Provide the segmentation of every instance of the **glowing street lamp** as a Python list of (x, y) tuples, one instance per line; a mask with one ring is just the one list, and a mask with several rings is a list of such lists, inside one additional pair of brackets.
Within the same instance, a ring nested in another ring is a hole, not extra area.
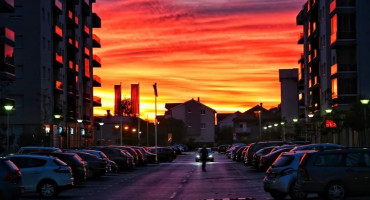
[(310, 113), (308, 115), (309, 119), (310, 118), (314, 117), (314, 114)]
[(135, 133), (136, 131), (135, 127), (134, 129), (133, 127), (132, 132)]
[(295, 117), (293, 120), (294, 123), (297, 123), (298, 121), (297, 117), (296, 119)]
[(324, 111), (328, 114), (332, 113), (332, 109), (327, 109)]
[(113, 126), (117, 129), (121, 127), (118, 125)]
[(6, 132), (7, 142), (7, 152), (9, 152), (9, 120), (10, 112), (13, 108), (13, 106), (11, 105), (5, 105), (4, 107), (7, 112), (7, 128)]
[(279, 125), (276, 123), (273, 125), (276, 127)]
[(364, 107), (364, 119), (365, 131), (364, 129), (365, 137), (365, 142), (366, 142), (367, 126), (367, 119), (366, 112), (366, 108), (369, 102), (369, 99), (363, 99), (361, 100), (360, 101), (362, 105), (363, 103)]

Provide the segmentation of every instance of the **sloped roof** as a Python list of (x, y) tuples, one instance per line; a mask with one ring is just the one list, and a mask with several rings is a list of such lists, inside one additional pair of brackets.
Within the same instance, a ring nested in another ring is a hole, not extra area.
[(202, 105), (203, 106), (215, 112), (216, 112), (215, 110), (207, 106), (206, 105), (199, 102), (193, 99), (192, 99), (190, 100), (189, 100), (183, 103), (167, 103), (165, 104), (165, 108), (168, 110), (170, 110), (180, 105), (185, 104), (192, 102), (195, 102)]
[(280, 118), (280, 116), (279, 112), (272, 112), (272, 109), (268, 110), (264, 108), (260, 105), (257, 105), (252, 108), (234, 118), (234, 121), (245, 121), (254, 120), (258, 119), (258, 115), (257, 115), (254, 113), (260, 111), (261, 113), (261, 118), (264, 120), (279, 120)]

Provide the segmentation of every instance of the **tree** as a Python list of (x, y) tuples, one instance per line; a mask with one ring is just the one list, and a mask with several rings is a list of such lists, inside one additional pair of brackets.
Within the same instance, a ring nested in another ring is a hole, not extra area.
[(123, 115), (125, 115), (130, 116), (132, 113), (131, 106), (132, 108), (131, 103), (131, 99), (127, 98), (129, 99), (123, 99), (121, 102)]

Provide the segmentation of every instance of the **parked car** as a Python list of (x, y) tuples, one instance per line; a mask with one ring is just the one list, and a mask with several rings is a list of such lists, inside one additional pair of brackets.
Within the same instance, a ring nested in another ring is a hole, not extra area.
[(84, 149), (80, 149), (79, 151), (90, 153), (107, 162), (106, 168), (106, 172), (107, 172), (111, 170), (107, 168), (111, 167), (108, 165), (109, 161), (109, 158), (101, 151), (96, 150)]
[(157, 148), (157, 153), (158, 161), (166, 161), (171, 162), (176, 158), (176, 154), (171, 148), (163, 147), (156, 147), (158, 148), (153, 147), (148, 151), (155, 154)]
[(72, 174), (74, 178), (75, 181), (82, 181), (86, 180), (87, 176), (87, 168), (86, 164), (81, 157), (74, 153), (69, 153), (49, 152), (39, 152), (35, 153), (35, 152), (32, 154), (43, 155), (52, 156), (58, 158), (70, 166), (72, 170)]
[(265, 147), (274, 146), (280, 146), (288, 143), (284, 142), (285, 141), (268, 141), (266, 142), (261, 142), (251, 143), (245, 155), (244, 161), (245, 163), (245, 165), (252, 165), (252, 160), (254, 153), (255, 153), (259, 150)]
[(107, 160), (104, 160), (100, 158), (93, 154), (85, 152), (78, 150), (69, 150), (64, 152), (75, 153), (83, 159), (87, 164), (87, 178), (92, 178), (99, 177), (105, 174), (106, 172), (106, 166), (108, 162)]
[[(148, 161), (147, 154), (148, 156), (146, 149), (142, 147), (136, 146), (132, 146), (133, 150), (134, 149), (141, 154), (142, 158), (140, 159), (142, 159), (142, 163), (140, 164), (145, 165), (149, 162)], [(176, 146), (180, 147), (179, 145)]]
[(43, 197), (50, 197), (55, 196), (64, 190), (71, 188), (74, 184), (74, 179), (72, 175), (72, 171), (70, 167), (64, 162), (57, 158), (51, 156), (35, 155), (17, 154), (19, 155), (12, 155), (7, 157), (20, 169), (22, 175), (22, 181), (24, 186), (25, 192), (37, 192)]
[[(208, 154), (207, 161), (214, 162), (214, 158), (211, 148), (206, 148), (208, 152)], [(198, 162), (200, 161), (201, 157), (201, 152), (202, 148), (198, 148), (198, 149), (195, 154), (195, 161)]]
[(241, 145), (239, 146), (235, 146), (235, 149), (234, 147), (230, 154), (230, 158), (235, 161), (236, 161), (236, 157), (237, 153), (241, 148), (245, 147), (245, 145)]
[(112, 147), (123, 150), (127, 151), (133, 158), (134, 160), (135, 166), (139, 164), (139, 159), (140, 159), (136, 151), (132, 148), (128, 146), (116, 146), (112, 145), (109, 147)]
[(22, 183), (22, 179), (21, 172), (19, 169), (13, 162), (6, 158), (1, 158), (0, 156), (0, 199), (5, 200), (14, 200), (19, 199), (24, 190), (23, 184)]
[(308, 150), (323, 150), (332, 149), (336, 149), (345, 148), (341, 145), (328, 143), (320, 143), (316, 144), (312, 144), (297, 146), (295, 148), (291, 149), (291, 151), (295, 151)]
[(279, 148), (278, 150), (271, 152), (268, 154), (261, 156), (258, 168), (257, 169), (261, 171), (266, 171), (274, 162), (279, 156), (279, 155), (284, 152), (288, 152), (294, 147), (287, 147), (283, 148)]
[(288, 195), (293, 199), (303, 199), (308, 195), (306, 193), (296, 187), (297, 173), (298, 168), (300, 159), (307, 151), (299, 151), (297, 152), (289, 152), (281, 153), (280, 155), (266, 172), (263, 183), (264, 183), (264, 190), (269, 193), (275, 199), (284, 199)]
[(336, 200), (341, 200), (348, 196), (370, 195), (370, 149), (364, 148), (366, 149), (344, 149), (323, 151), (306, 153), (302, 158), (298, 170), (298, 187), (307, 193), (318, 193), (323, 199)]
[(219, 145), (217, 148), (218, 153), (226, 153), (226, 150), (231, 146), (229, 145)]
[(258, 170), (259, 168), (260, 162), (260, 158), (265, 155), (269, 154), (275, 147), (276, 146), (272, 146), (268, 147), (265, 147), (257, 151), (253, 156), (251, 165), (256, 169)]
[(130, 164), (126, 154), (121, 150), (113, 147), (95, 146), (96, 147), (91, 147), (91, 149), (95, 149), (96, 150), (101, 151), (106, 155), (108, 156), (109, 160), (111, 160), (115, 162), (118, 166), (120, 171), (131, 168), (130, 167)]
[(25, 147), (21, 147), (18, 152), (18, 154), (29, 154), (44, 153), (57, 152), (61, 153), (63, 151), (59, 148), (55, 147), (49, 147), (33, 146), (27, 146)]
[(242, 152), (247, 148), (249, 147), (247, 146), (241, 146), (243, 147), (239, 148), (239, 151), (238, 149), (235, 156), (235, 160), (239, 162), (240, 162), (245, 159), (242, 158)]

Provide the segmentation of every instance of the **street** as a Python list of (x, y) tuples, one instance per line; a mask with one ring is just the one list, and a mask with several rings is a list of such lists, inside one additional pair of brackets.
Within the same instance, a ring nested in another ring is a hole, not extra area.
[[(255, 198), (256, 200), (265, 199), (272, 199), (270, 195), (263, 190), (262, 180), (265, 174), (261, 172), (257, 172), (249, 167), (245, 167), (240, 163), (232, 161), (223, 154), (215, 153), (215, 162), (211, 163), (207, 162), (207, 172), (202, 172), (201, 167), (201, 163), (195, 162), (193, 152), (189, 152), (184, 155), (180, 155), (171, 163), (152, 164), (144, 167), (137, 167), (134, 170), (117, 174), (108, 174), (96, 180), (90, 180), (82, 183), (78, 183), (73, 189), (65, 191), (60, 194), (54, 199), (78, 200), (96, 200), (149, 199), (153, 200), (174, 199), (182, 200), (203, 199), (225, 199), (238, 198), (242, 199)], [(21, 199), (24, 200), (39, 199), (40, 197), (36, 194), (28, 194)], [(317, 199), (314, 195), (308, 199)], [(359, 200), (360, 198), (350, 198)]]

